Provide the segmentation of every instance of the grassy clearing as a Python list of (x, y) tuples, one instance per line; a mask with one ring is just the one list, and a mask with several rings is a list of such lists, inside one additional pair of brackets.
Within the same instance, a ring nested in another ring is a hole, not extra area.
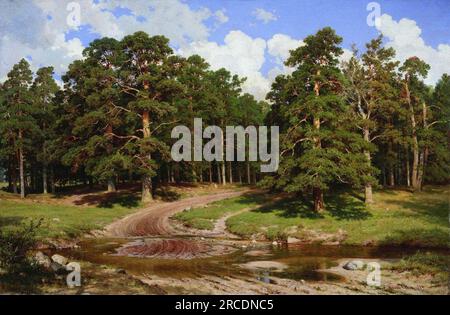
[(383, 190), (375, 193), (375, 204), (369, 207), (365, 206), (360, 195), (346, 192), (341, 192), (326, 199), (327, 210), (320, 214), (312, 212), (309, 202), (299, 199), (284, 200), (271, 206), (261, 208), (232, 217), (226, 222), (231, 232), (247, 237), (253, 234), (262, 232), (269, 236), (286, 234), (286, 231), (296, 227), (298, 231), (291, 236), (302, 237), (306, 228), (327, 233), (336, 233), (342, 229), (347, 235), (345, 244), (365, 244), (370, 243), (377, 244), (431, 246), (448, 247), (449, 227), (448, 223), (449, 195), (449, 186), (439, 188), (430, 188), (415, 194), (407, 191), (393, 190)]
[[(310, 202), (301, 198), (288, 198), (232, 217), (227, 220), (228, 230), (245, 238), (257, 234), (261, 234), (270, 239), (279, 239), (291, 236), (307, 240), (309, 236), (307, 232), (312, 231), (332, 235), (340, 232), (346, 235), (344, 243), (355, 245), (367, 244), (382, 245), (403, 245), (433, 247), (449, 247), (448, 237), (450, 229), (448, 224), (449, 194), (450, 187), (430, 187), (421, 192), (413, 193), (403, 190), (381, 190), (374, 193), (375, 203), (367, 208), (362, 201), (362, 195), (344, 191), (336, 192), (326, 197), (326, 211), (320, 214), (312, 212)], [(227, 213), (235, 212), (248, 207), (255, 207), (269, 201), (271, 196), (259, 196), (258, 198), (248, 195), (219, 202), (204, 208), (194, 209), (177, 214), (175, 218), (183, 221), (186, 225), (202, 229), (212, 229), (216, 220)]]
[(43, 218), (43, 224), (38, 233), (38, 238), (42, 239), (49, 238), (72, 238), (80, 235), (88, 231), (102, 227), (116, 219), (134, 211), (141, 205), (131, 194), (127, 199), (123, 195), (118, 199), (112, 199), (108, 202), (102, 202), (98, 206), (84, 207), (61, 204), (53, 204), (16, 200), (10, 200), (0, 199), (0, 228), (6, 230), (15, 228), (25, 221), (30, 219), (35, 220)]
[(239, 197), (227, 199), (212, 203), (204, 207), (196, 208), (176, 214), (173, 218), (182, 221), (186, 226), (198, 229), (213, 230), (215, 221), (227, 214), (234, 213), (246, 208), (253, 208), (267, 201), (267, 196), (260, 194), (247, 194)]
[(439, 282), (448, 280), (448, 276), (450, 261), (450, 256), (426, 252), (420, 252), (420, 251), (415, 254), (404, 258), (397, 263), (390, 266), (390, 269), (395, 270), (401, 272), (408, 271), (415, 275), (432, 274), (435, 280)]

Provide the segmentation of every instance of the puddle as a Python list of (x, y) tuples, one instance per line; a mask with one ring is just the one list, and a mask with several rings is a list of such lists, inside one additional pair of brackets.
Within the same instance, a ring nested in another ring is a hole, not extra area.
[[(388, 258), (393, 259), (416, 253), (417, 249), (411, 248), (385, 247), (339, 246), (309, 245), (305, 244), (293, 246), (276, 247), (269, 245), (255, 247), (249, 246), (244, 250), (238, 243), (233, 243), (235, 251), (231, 253), (224, 251), (222, 255), (210, 257), (195, 257), (191, 259), (180, 259), (168, 257), (141, 257), (123, 256), (117, 255), (126, 248), (133, 249), (130, 244), (170, 244), (178, 238), (150, 238), (130, 240), (124, 239), (88, 239), (80, 243), (80, 248), (67, 250), (59, 252), (75, 260), (82, 260), (101, 265), (108, 265), (124, 269), (130, 274), (139, 275), (145, 274), (173, 278), (195, 278), (209, 275), (222, 277), (231, 276), (249, 276), (266, 283), (271, 283), (271, 276), (296, 280), (333, 281), (340, 281), (345, 280), (340, 276), (330, 273), (319, 271), (337, 265), (337, 260), (341, 258)], [(221, 242), (210, 240), (202, 240), (184, 237), (177, 239), (181, 242)], [(148, 245), (146, 249), (151, 254), (155, 252), (154, 248)], [(255, 268), (242, 268), (246, 263), (257, 267)], [(271, 268), (274, 266), (283, 266), (283, 268)]]

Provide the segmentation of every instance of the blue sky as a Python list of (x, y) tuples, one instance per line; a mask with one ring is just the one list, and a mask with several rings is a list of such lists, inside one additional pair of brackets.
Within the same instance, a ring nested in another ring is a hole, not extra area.
[[(21, 58), (27, 56), (34, 68), (45, 65), (54, 65), (58, 78), (73, 60), (81, 57), (82, 50), (93, 39), (104, 36), (120, 38), (137, 30), (143, 30), (152, 35), (162, 34), (168, 37), (177, 53), (184, 55), (196, 53), (202, 55), (214, 68), (227, 67), (233, 72), (249, 78), (246, 90), (262, 98), (267, 91), (275, 75), (292, 71), (282, 64), (289, 50), (301, 45), (301, 40), (324, 26), (331, 26), (344, 38), (343, 47), (349, 50), (353, 42), (361, 49), (366, 42), (382, 33), (387, 46), (393, 47), (399, 52), (397, 57), (400, 61), (415, 54), (429, 63), (432, 69), (427, 82), (433, 85), (444, 72), (450, 72), (450, 0), (387, 0), (383, 1), (351, 0), (148, 0), (45, 0), (0, 1), (0, 79), (4, 77), (11, 66)], [(370, 12), (366, 8), (369, 2), (376, 2), (380, 7), (379, 26), (369, 26), (365, 20)], [(68, 15), (73, 13), (73, 3), (79, 4), (79, 24), (74, 26), (67, 22)]]

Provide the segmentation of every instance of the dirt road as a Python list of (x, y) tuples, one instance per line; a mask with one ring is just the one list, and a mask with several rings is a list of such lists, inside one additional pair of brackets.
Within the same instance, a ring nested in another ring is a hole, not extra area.
[(171, 236), (180, 235), (181, 233), (174, 229), (169, 223), (169, 217), (187, 208), (198, 207), (213, 202), (225, 199), (239, 196), (249, 191), (246, 190), (235, 191), (230, 190), (223, 191), (213, 194), (188, 198), (173, 202), (166, 202), (152, 205), (136, 213), (130, 215), (107, 226), (105, 230), (105, 236), (114, 237), (132, 237), (155, 236)]

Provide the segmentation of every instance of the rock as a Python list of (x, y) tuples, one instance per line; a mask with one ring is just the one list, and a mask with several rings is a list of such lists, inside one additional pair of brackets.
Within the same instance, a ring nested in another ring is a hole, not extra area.
[(50, 269), (54, 271), (55, 273), (60, 274), (65, 273), (66, 271), (66, 267), (58, 263), (53, 261), (50, 265)]
[(65, 257), (58, 254), (54, 254), (51, 258), (52, 261), (61, 265), (64, 266), (68, 263), (68, 259)]
[(126, 270), (125, 270), (121, 268), (117, 269), (114, 271), (119, 274), (126, 274)]
[(297, 243), (301, 242), (301, 240), (294, 237), (288, 237), (287, 239), (287, 243), (290, 244)]
[(282, 271), (288, 267), (286, 264), (275, 261), (253, 261), (243, 264), (239, 265), (245, 269), (256, 270), (261, 269), (265, 270)]
[(344, 264), (343, 268), (347, 270), (362, 270), (364, 267), (364, 262), (363, 262), (360, 260), (354, 260), (352, 261), (348, 261), (348, 262)]
[(278, 245), (277, 241), (273, 241), (272, 244), (274, 246)]
[(50, 258), (41, 252), (39, 251), (34, 255), (34, 259), (38, 265), (42, 266), (46, 268), (50, 268), (50, 266), (52, 262)]

